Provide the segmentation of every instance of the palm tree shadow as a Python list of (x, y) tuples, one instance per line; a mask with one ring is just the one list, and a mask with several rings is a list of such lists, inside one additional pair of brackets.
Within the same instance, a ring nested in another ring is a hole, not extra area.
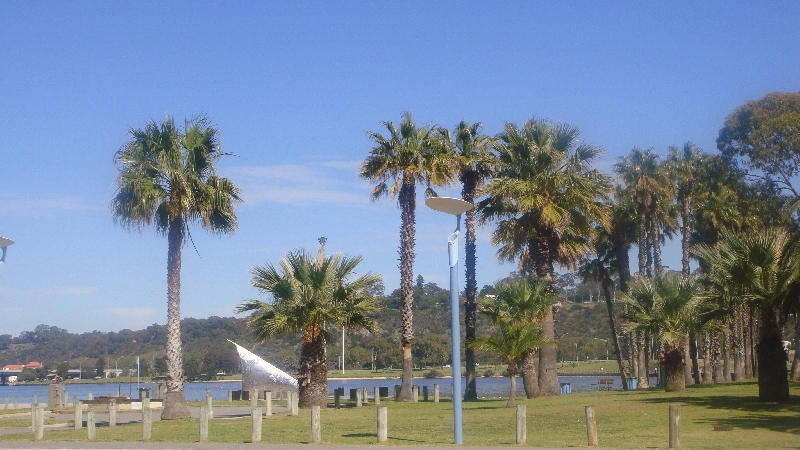
[[(658, 398), (641, 399), (640, 401), (646, 403), (678, 403), (684, 405), (711, 409), (732, 410), (750, 413), (743, 416), (717, 419), (696, 419), (695, 422), (708, 424), (714, 427), (721, 427), (728, 426), (745, 430), (763, 429), (780, 432), (800, 434), (800, 423), (797, 419), (797, 415), (800, 411), (800, 397), (795, 395), (786, 402), (779, 403), (773, 402), (762, 402), (755, 396), (709, 395), (705, 396), (678, 396), (666, 398), (662, 396)], [(782, 417), (766, 413), (788, 413)], [(705, 388), (701, 386), (693, 389)]]

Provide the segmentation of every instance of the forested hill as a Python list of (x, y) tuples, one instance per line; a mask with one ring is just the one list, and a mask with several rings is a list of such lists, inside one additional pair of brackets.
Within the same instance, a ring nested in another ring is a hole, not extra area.
[[(162, 375), (165, 369), (166, 326), (155, 324), (141, 330), (124, 330), (117, 332), (91, 332), (76, 334), (56, 326), (40, 325), (15, 337), (0, 334), (0, 365), (39, 361), (52, 370), (67, 361), (72, 369), (81, 368), (84, 377), (94, 376), (105, 368), (127, 369), (136, 366), (135, 357), (140, 356), (143, 374)], [(181, 322), (185, 369), (189, 379), (219, 372), (236, 373), (240, 370), (235, 347), (226, 341), (232, 340), (250, 349), (286, 370), (293, 370), (299, 357), (299, 336), (274, 338), (260, 345), (252, 338), (244, 318), (224, 317), (211, 317), (206, 319), (185, 319)], [(415, 298), (413, 357), (415, 366), (435, 366), (449, 363), (450, 322), (449, 291), (434, 284), (418, 280)], [(396, 291), (381, 297), (384, 309), (376, 316), (379, 326), (378, 334), (345, 330), (345, 368), (377, 367), (400, 367), (402, 359), (399, 342), (400, 316), (399, 312), (400, 294)], [(601, 303), (565, 303), (557, 313), (557, 333), (561, 338), (560, 351), (566, 359), (573, 359), (577, 342), (580, 355), (605, 358), (605, 340), (609, 337), (605, 305)], [(329, 343), (328, 358), (331, 367), (339, 368), (341, 351), (341, 328), (328, 330), (332, 338)], [(498, 357), (480, 352), (477, 360), (482, 363), (497, 363)], [(487, 331), (488, 322), (479, 317), (479, 333)]]

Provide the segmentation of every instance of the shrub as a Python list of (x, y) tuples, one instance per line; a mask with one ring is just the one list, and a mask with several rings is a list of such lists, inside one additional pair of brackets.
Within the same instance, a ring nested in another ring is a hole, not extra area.
[(483, 373), (483, 377), (490, 378), (488, 377), (493, 377), (495, 374), (494, 370), (490, 369), (488, 369)]
[(441, 372), (434, 368), (423, 374), (424, 378), (430, 379), (434, 378), (438, 378), (442, 376)]

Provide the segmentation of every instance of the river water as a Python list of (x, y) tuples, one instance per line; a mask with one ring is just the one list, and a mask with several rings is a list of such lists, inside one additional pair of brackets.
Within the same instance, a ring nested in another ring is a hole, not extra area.
[[(70, 402), (76, 394), (79, 400), (86, 400), (91, 392), (94, 396), (119, 395), (137, 397), (137, 382), (131, 383), (109, 383), (67, 384), (65, 389)], [(184, 385), (186, 400), (205, 400), (205, 390), (210, 389), (214, 400), (227, 400), (227, 389), (241, 390), (241, 381), (214, 381), (210, 382), (188, 382)], [(330, 379), (328, 385), (329, 395), (333, 395), (335, 388), (344, 387), (347, 396), (350, 389), (367, 387), (371, 396), (374, 387), (388, 387), (391, 396), (395, 385), (401, 384), (398, 377), (390, 378), (346, 379)], [(0, 403), (7, 397), (11, 404), (16, 396), (21, 404), (30, 404), (35, 394), (39, 402), (45, 402), (47, 398), (47, 385), (17, 385), (15, 386), (0, 386)], [(477, 378), (478, 397), (508, 397), (510, 385), (509, 379), (504, 377)], [(582, 376), (578, 377), (560, 376), (559, 383), (569, 383), (572, 392), (583, 392), (595, 390), (600, 379), (614, 379), (613, 389), (618, 390), (622, 389), (619, 377), (599, 376)], [(428, 379), (415, 377), (414, 385), (427, 386), (432, 397), (434, 384), (439, 384), (441, 397), (450, 398), (452, 391), (452, 378)], [(518, 395), (524, 395), (521, 378), (517, 378)], [(141, 388), (151, 388), (151, 383), (140, 383)], [(655, 382), (655, 378), (651, 378), (651, 386)], [(466, 385), (462, 378), (462, 386)]]

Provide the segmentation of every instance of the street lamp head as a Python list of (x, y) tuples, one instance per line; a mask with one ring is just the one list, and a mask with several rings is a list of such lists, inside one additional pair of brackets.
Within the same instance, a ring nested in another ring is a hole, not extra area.
[(425, 204), (432, 209), (441, 212), (453, 215), (459, 215), (474, 208), (472, 204), (463, 200), (449, 197), (432, 197), (425, 200)]

